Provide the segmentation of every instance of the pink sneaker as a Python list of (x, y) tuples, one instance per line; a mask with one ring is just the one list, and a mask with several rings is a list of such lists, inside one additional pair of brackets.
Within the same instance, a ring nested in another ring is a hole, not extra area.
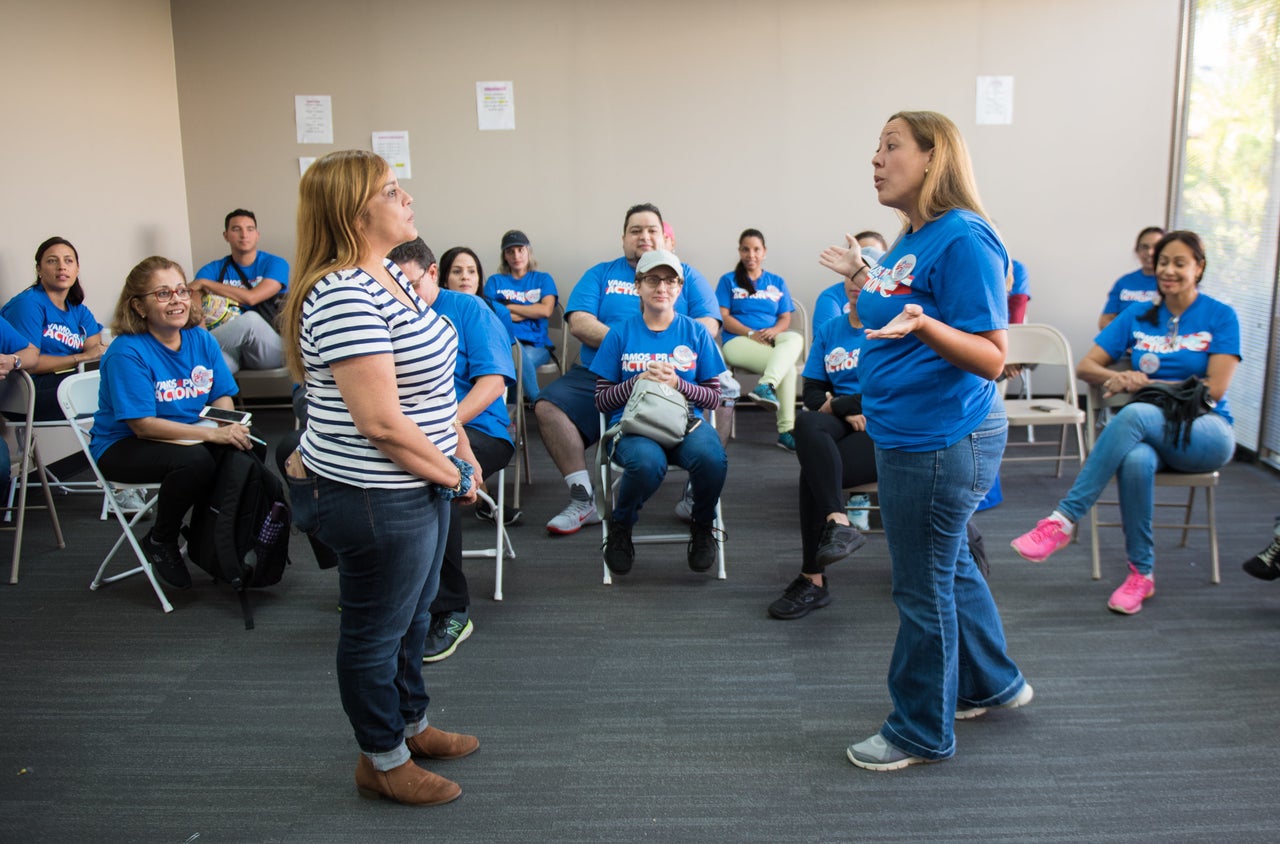
[(1130, 564), (1130, 573), (1122, 585), (1114, 591), (1108, 602), (1108, 608), (1116, 612), (1124, 614), (1133, 614), (1141, 612), (1143, 601), (1154, 594), (1154, 582), (1151, 577), (1141, 574)]
[(1014, 539), (1011, 543), (1012, 548), (1021, 556), (1031, 562), (1044, 562), (1054, 553), (1067, 545), (1071, 540), (1071, 535), (1063, 530), (1063, 524), (1056, 519), (1049, 517), (1039, 521), (1033, 530)]

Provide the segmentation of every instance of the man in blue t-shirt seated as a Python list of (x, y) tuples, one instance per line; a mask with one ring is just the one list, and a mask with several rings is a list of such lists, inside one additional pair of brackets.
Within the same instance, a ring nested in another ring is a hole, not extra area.
[[(599, 522), (593, 499), (593, 488), (586, 462), (586, 449), (600, 438), (600, 425), (594, 397), (596, 375), (588, 369), (598, 347), (612, 327), (639, 314), (641, 307), (635, 280), (637, 262), (643, 253), (664, 247), (663, 221), (658, 207), (648, 203), (631, 206), (624, 218), (623, 257), (596, 265), (584, 273), (570, 295), (565, 310), (570, 332), (581, 342), (580, 361), (543, 390), (534, 407), (541, 438), (570, 490), (570, 503), (546, 525), (549, 533), (560, 535), (575, 534), (582, 526)], [(698, 321), (715, 337), (719, 330), (719, 309), (709, 282), (696, 270), (683, 263), (684, 284), (674, 310)]]
[(288, 290), (289, 265), (284, 259), (258, 249), (259, 234), (254, 212), (237, 208), (225, 216), (223, 237), (231, 248), (231, 254), (202, 266), (189, 286), (192, 291), (201, 293), (206, 326), (217, 340), (227, 364), (233, 374), (241, 369), (256, 370), (279, 368), (283, 365), (281, 339), (274, 325), (274, 318), (278, 308), (277, 296)]

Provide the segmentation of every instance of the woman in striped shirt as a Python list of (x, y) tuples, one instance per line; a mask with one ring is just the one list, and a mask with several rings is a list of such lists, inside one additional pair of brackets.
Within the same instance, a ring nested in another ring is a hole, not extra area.
[(383, 159), (367, 151), (332, 152), (310, 166), (300, 183), (296, 271), (281, 327), (289, 367), (308, 392), (307, 429), (286, 467), (297, 525), (332, 549), (338, 557), (341, 610), (337, 668), (340, 696), (362, 752), (355, 775), (358, 793), (418, 806), (453, 801), (462, 791), (455, 783), (415, 765), (410, 756), (448, 760), (467, 755), (479, 747), (476, 738), (427, 727), (427, 696), (421, 672), (421, 658), (447, 532), (450, 499), (473, 502), (474, 457), (459, 427), (453, 385), (456, 338), (452, 328), (419, 298), (396, 266), (384, 257), (393, 247), (417, 236), (410, 198)]

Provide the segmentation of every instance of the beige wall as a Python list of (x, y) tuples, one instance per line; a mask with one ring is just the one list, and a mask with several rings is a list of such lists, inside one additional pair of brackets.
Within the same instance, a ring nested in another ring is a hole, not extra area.
[[(756, 226), (769, 236), (769, 264), (808, 300), (835, 278), (816, 266), (815, 254), (846, 231), (897, 226), (871, 190), (869, 159), (882, 121), (898, 108), (930, 108), (952, 115), (970, 141), (984, 198), (1013, 251), (1029, 266), (1035, 291), (1031, 315), (1063, 325), (1082, 354), (1109, 283), (1133, 267), (1130, 245), (1138, 228), (1162, 220), (1165, 202), (1179, 4), (1176, 0), (908, 0), (890, 5), (852, 0), (654, 0), (643, 4), (605, 0), (478, 0), (469, 3), (367, 0), (356, 9), (346, 1), (280, 2), (173, 0), (173, 16), (192, 240), (197, 262), (223, 254), (222, 214), (239, 204), (259, 212), (264, 248), (292, 258), (298, 156), (369, 145), (371, 130), (410, 130), (418, 226), (437, 253), (457, 243), (476, 247), (488, 271), (496, 268), (499, 234), (511, 226), (527, 230), (543, 269), (554, 273), (565, 295), (587, 266), (620, 255), (621, 214), (631, 202), (655, 201), (677, 228), (679, 253), (713, 279), (733, 268), (737, 232)], [(1015, 123), (1002, 127), (974, 126), (975, 76), (1012, 74), (1016, 80)], [(478, 132), (473, 83), (483, 80), (515, 81), (517, 131)], [(333, 146), (295, 144), (292, 98), (297, 94), (331, 94), (336, 128)]]
[(40, 3), (0, 0), (0, 142), (3, 175), (0, 186), (0, 296), (5, 300), (34, 281), (34, 250), (47, 237), (58, 233), (74, 243), (80, 255), (87, 303), (102, 323), (108, 323), (126, 272), (142, 258), (158, 252), (189, 266), (190, 246), (169, 3), (165, 0), (44, 0)]

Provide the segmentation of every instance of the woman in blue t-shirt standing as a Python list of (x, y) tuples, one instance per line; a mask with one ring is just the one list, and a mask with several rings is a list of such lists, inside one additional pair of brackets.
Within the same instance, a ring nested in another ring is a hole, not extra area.
[(79, 258), (76, 248), (65, 238), (54, 236), (42, 242), (35, 253), (36, 279), (32, 285), (9, 300), (0, 310), (0, 314), (40, 350), (40, 356), (30, 372), (37, 390), (35, 418), (39, 420), (62, 419), (62, 414), (57, 399), (57, 385), (80, 364), (98, 361), (105, 348), (101, 336), (102, 327), (84, 302), (85, 294), (79, 278)]
[(738, 247), (740, 259), (734, 271), (721, 276), (716, 292), (724, 338), (723, 345), (724, 358), (729, 364), (761, 375), (759, 383), (746, 397), (775, 411), (777, 419), (777, 446), (795, 452), (795, 440), (792, 432), (795, 426), (796, 366), (803, 349), (804, 340), (800, 334), (788, 330), (795, 307), (783, 278), (762, 269), (767, 252), (764, 236), (758, 229), (747, 229), (739, 236)]
[[(1214, 472), (1230, 460), (1236, 448), (1226, 393), (1240, 359), (1240, 335), (1237, 315), (1230, 306), (1197, 291), (1207, 263), (1199, 237), (1190, 231), (1171, 231), (1155, 244), (1154, 264), (1161, 300), (1149, 308), (1129, 307), (1097, 335), (1094, 346), (1077, 367), (1077, 376), (1088, 383), (1103, 386), (1105, 396), (1134, 392), (1153, 382), (1180, 382), (1192, 375), (1204, 381), (1216, 407), (1185, 425), (1168, 425), (1164, 411), (1158, 405), (1134, 401), (1122, 407), (1102, 432), (1073, 485), (1051, 514), (1011, 544), (1027, 560), (1040, 563), (1069, 542), (1074, 524), (1088, 512), (1113, 476), (1117, 478), (1129, 574), (1109, 598), (1108, 608), (1123, 615), (1140, 612), (1144, 600), (1154, 594), (1154, 552), (1152, 532), (1155, 474), (1163, 465), (1182, 472)], [(1109, 368), (1113, 362), (1126, 358), (1133, 368), (1122, 372)]]
[(1006, 280), (1010, 259), (980, 205), (967, 150), (956, 126), (947, 118), (934, 112), (899, 112), (884, 125), (872, 163), (878, 200), (899, 213), (905, 228), (878, 266), (869, 269), (857, 251), (832, 246), (823, 252), (819, 262), (849, 277), (868, 272), (858, 303), (859, 316), (868, 329), (858, 368), (868, 432), (875, 443), (880, 505), (893, 569), (893, 595), (901, 620), (888, 674), (893, 710), (878, 733), (847, 748), (848, 760), (862, 768), (883, 771), (950, 757), (955, 751), (954, 720), (981, 715), (991, 707), (1016, 707), (1031, 701), (1032, 690), (1006, 652), (1003, 628), (996, 605), (967, 545), (966, 524), (994, 480), (1005, 445), (1008, 424), (994, 384), (1004, 365), (1007, 336)]

